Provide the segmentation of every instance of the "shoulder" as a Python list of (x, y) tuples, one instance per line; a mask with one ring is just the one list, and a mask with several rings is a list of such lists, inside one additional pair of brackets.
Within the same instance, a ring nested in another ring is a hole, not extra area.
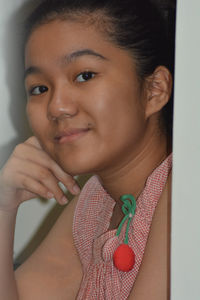
[(78, 255), (74, 245), (72, 231), (73, 218), (76, 206), (78, 201), (78, 197), (75, 197), (64, 210), (47, 236), (35, 252), (31, 256), (16, 272), (16, 278), (20, 296), (20, 300), (27, 299), (25, 300), (44, 299), (66, 299), (66, 295), (68, 295), (68, 299), (75, 299), (75, 297), (79, 288), (82, 276), (82, 270)]
[(152, 300), (161, 300), (159, 299), (168, 300), (169, 298), (169, 271), (170, 239), (170, 217), (171, 195), (171, 171), (166, 183), (155, 211), (144, 255), (142, 263), (134, 285), (133, 289), (128, 298), (130, 300), (143, 300), (147, 299)]

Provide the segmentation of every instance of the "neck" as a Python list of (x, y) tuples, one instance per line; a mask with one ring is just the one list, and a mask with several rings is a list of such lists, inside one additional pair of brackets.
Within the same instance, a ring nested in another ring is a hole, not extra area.
[(158, 167), (160, 164), (167, 156), (169, 154), (167, 150), (167, 138), (163, 135), (152, 135), (152, 136), (139, 153), (140, 154), (135, 154), (127, 161), (125, 163), (121, 162), (111, 170), (109, 170), (101, 174), (98, 174), (103, 185), (105, 189), (117, 203), (121, 206), (120, 196), (127, 194), (132, 194), (136, 199), (142, 191), (145, 185), (145, 183), (148, 177), (156, 167)]

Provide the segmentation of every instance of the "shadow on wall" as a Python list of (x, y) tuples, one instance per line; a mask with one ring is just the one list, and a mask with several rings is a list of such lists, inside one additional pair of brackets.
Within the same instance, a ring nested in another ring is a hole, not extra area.
[(0, 169), (11, 154), (12, 150), (16, 145), (24, 140), (31, 135), (31, 131), (26, 117), (26, 99), (24, 87), (23, 76), (23, 52), (22, 48), (23, 32), (24, 21), (29, 13), (33, 8), (39, 1), (31, 1), (26, 0), (18, 9), (14, 11), (8, 20), (5, 29), (4, 39), (3, 43), (4, 47), (4, 60), (6, 63), (6, 81), (9, 93), (10, 93), (10, 100), (9, 107), (10, 119), (17, 134), (16, 138), (4, 146), (0, 147), (1, 158), (1, 162)]
[[(7, 144), (1, 147), (0, 148), (0, 153), (4, 153), (4, 157), (1, 157), (1, 162), (0, 169), (11, 154), (12, 150), (17, 144), (22, 142), (32, 134), (26, 116), (26, 97), (24, 88), (23, 75), (24, 66), (23, 65), (23, 51), (22, 47), (24, 22), (27, 16), (40, 1), (36, 0), (32, 1), (26, 0), (10, 17), (5, 27), (6, 28), (4, 42), (5, 53), (4, 54), (4, 60), (6, 63), (6, 71), (7, 69), (6, 78), (7, 86), (10, 93), (10, 99), (9, 108), (10, 118), (17, 133), (17, 137)], [(27, 244), (24, 250), (20, 253), (16, 259), (16, 265), (21, 264), (37, 247), (49, 231), (57, 219), (64, 208), (56, 204), (47, 215), (45, 219), (39, 227), (31, 240)], [(89, 176), (84, 176), (77, 179), (81, 188), (88, 179)], [(41, 200), (45, 206), (47, 201), (41, 199)], [(70, 200), (72, 195), (67, 195)]]

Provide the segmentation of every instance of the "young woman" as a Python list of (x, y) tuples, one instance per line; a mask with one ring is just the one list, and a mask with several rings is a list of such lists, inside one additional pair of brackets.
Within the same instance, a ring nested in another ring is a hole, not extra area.
[[(44, 0), (35, 10), (29, 18), (26, 26), (25, 51), (25, 85), (27, 93), (27, 114), (34, 136), (16, 147), (10, 158), (0, 173), (0, 278), (1, 299), (31, 299), (55, 300), (74, 299), (131, 299), (144, 300), (168, 299), (169, 281), (169, 225), (171, 150), (171, 103), (172, 77), (170, 71), (171, 51), (165, 23), (156, 8), (148, 0), (83, 0)], [(13, 274), (12, 249), (16, 214), (20, 204), (36, 196), (56, 199), (61, 205), (68, 202), (58, 184), (59, 180), (76, 196), (66, 207), (51, 231), (33, 255)], [(75, 175), (88, 173), (96, 174), (86, 184), (81, 193), (73, 177)]]

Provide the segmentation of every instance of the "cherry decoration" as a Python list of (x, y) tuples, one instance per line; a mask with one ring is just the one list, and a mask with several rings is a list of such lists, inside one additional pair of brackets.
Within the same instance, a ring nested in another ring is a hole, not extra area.
[(133, 267), (135, 263), (135, 255), (132, 249), (129, 245), (125, 244), (121, 244), (115, 251), (113, 257), (113, 261), (116, 268), (121, 271), (126, 272), (130, 271)]
[(132, 194), (126, 194), (128, 195), (124, 195), (120, 198), (123, 203), (122, 210), (124, 214), (125, 215), (120, 224), (117, 231), (116, 236), (118, 237), (120, 234), (123, 226), (126, 220), (128, 219), (126, 230), (124, 243), (119, 246), (118, 247), (115, 251), (113, 255), (113, 262), (116, 268), (121, 271), (126, 272), (130, 271), (133, 267), (135, 263), (135, 254), (131, 247), (128, 244), (128, 233), (131, 221), (135, 213), (136, 205), (136, 201)]

